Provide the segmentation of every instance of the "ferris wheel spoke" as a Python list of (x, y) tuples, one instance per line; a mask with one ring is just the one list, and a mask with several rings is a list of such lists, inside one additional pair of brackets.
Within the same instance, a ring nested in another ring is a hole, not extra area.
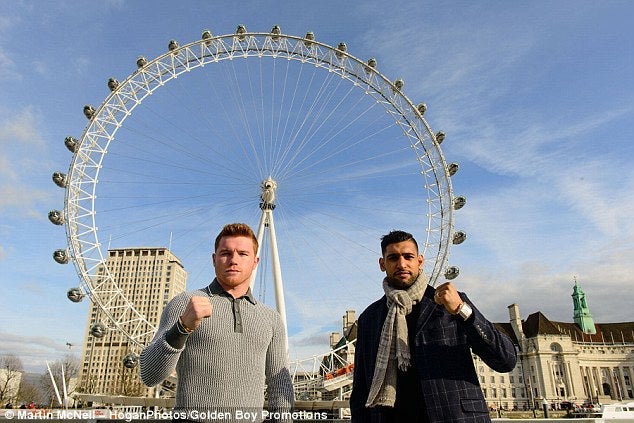
[[(331, 99), (335, 90), (331, 89), (327, 79), (325, 78), (315, 94), (306, 90), (302, 104), (307, 109), (297, 111), (297, 123), (292, 127), (290, 139), (285, 150), (282, 153), (282, 160), (292, 164), (299, 158), (304, 150), (315, 137), (314, 133), (323, 123), (322, 115), (329, 105), (329, 99)], [(295, 154), (287, 154), (286, 151), (290, 152), (294, 150)], [(342, 83), (338, 79), (337, 84)], [(312, 97), (308, 96), (312, 93)], [(311, 101), (307, 101), (310, 97)]]
[[(371, 229), (350, 220), (330, 220), (323, 212), (311, 217), (286, 208), (280, 214), (280, 224), (283, 228), (282, 236), (287, 241), (284, 245), (287, 262), (304, 269), (301, 274), (320, 273), (323, 280), (328, 280), (328, 284), (315, 283), (310, 279), (299, 277), (287, 281), (291, 292), (310, 292), (316, 301), (303, 301), (298, 297), (293, 298), (294, 307), (315, 310), (315, 304), (323, 304), (328, 307), (353, 308), (366, 304), (377, 294), (376, 289), (372, 289), (372, 284), (376, 286), (373, 273), (367, 264), (376, 262), (377, 252), (369, 249), (361, 239), (355, 239), (351, 234), (371, 233)], [(319, 316), (307, 314), (307, 319), (314, 319)], [(298, 227), (311, 228), (303, 231), (298, 231)], [(371, 261), (357, 259), (360, 257), (371, 258)], [(335, 294), (332, 289), (333, 284), (338, 287)], [(370, 295), (359, 295), (363, 292)]]
[[(244, 166), (242, 162), (237, 160), (237, 156), (233, 156), (226, 153), (227, 150), (222, 146), (227, 146), (228, 142), (223, 135), (214, 139), (222, 140), (220, 147), (216, 147), (211, 141), (206, 141), (197, 135), (189, 133), (187, 127), (178, 124), (165, 115), (150, 109), (155, 117), (175, 128), (177, 134), (187, 134), (186, 139), (191, 142), (187, 144), (173, 136), (168, 138), (164, 133), (156, 133), (150, 124), (140, 121), (136, 121), (124, 128), (139, 137), (157, 144), (162, 148), (158, 149), (150, 149), (134, 143), (128, 147), (136, 153), (141, 153), (145, 155), (155, 156), (159, 151), (167, 155), (161, 158), (169, 165), (169, 158), (168, 153), (174, 153), (185, 156), (186, 158), (194, 163), (199, 163), (209, 165), (213, 169), (217, 168), (224, 172)], [(203, 156), (195, 154), (193, 152), (191, 141), (195, 141), (211, 153)], [(210, 122), (207, 122), (207, 127), (211, 133), (217, 134)], [(191, 107), (184, 106), (185, 111), (192, 112)], [(134, 126), (135, 123), (141, 126), (139, 129)], [(134, 157), (140, 157), (139, 154), (134, 154)]]
[[(285, 163), (289, 152), (295, 149), (298, 141), (298, 136), (308, 119), (312, 114), (307, 105), (309, 101), (309, 94), (312, 90), (318, 68), (315, 67), (310, 77), (305, 84), (305, 88), (302, 95), (300, 91), (300, 81), (306, 80), (303, 77), (304, 66), (300, 66), (299, 74), (295, 81), (295, 86), (288, 110), (285, 114), (285, 119), (283, 135), (280, 139), (287, 140), (286, 147), (282, 146), (275, 150), (279, 151), (278, 158), (275, 162), (276, 164), (272, 167), (272, 171), (277, 174), (278, 172), (277, 163)], [(303, 97), (296, 108), (296, 101), (298, 95)], [(319, 95), (315, 95), (315, 98), (319, 98)], [(293, 122), (289, 129), (291, 121)]]

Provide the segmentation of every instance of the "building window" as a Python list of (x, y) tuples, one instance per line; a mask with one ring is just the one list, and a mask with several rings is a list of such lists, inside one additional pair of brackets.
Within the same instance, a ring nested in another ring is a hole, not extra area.
[(550, 346), (551, 351), (556, 352), (562, 352), (563, 350), (563, 349), (559, 343), (553, 342)]

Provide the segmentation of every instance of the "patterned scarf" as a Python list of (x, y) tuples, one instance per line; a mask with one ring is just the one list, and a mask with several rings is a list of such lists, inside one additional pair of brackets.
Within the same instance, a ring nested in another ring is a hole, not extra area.
[(388, 313), (382, 329), (377, 355), (373, 379), (368, 396), (366, 407), (384, 406), (393, 407), (396, 398), (397, 368), (405, 372), (410, 366), (410, 354), (407, 321), (406, 316), (412, 311), (412, 307), (422, 299), (427, 285), (427, 278), (421, 270), (415, 282), (407, 290), (397, 289), (390, 286), (385, 278), (383, 282), (383, 288), (387, 298)]

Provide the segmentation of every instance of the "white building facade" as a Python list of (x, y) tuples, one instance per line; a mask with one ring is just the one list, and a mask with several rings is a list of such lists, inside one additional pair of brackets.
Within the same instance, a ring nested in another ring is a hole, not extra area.
[(632, 400), (634, 396), (632, 385), (634, 373), (634, 322), (608, 323), (594, 323), (585, 300), (585, 294), (576, 283), (573, 295), (574, 323), (551, 321), (539, 311), (522, 320), (520, 316), (519, 307), (516, 303), (509, 306), (510, 323), (496, 323), (498, 327), (512, 338), (518, 351), (518, 363), (512, 372), (505, 374), (495, 373), (474, 355), (474, 361), (485, 397), (491, 409), (501, 408), (507, 410), (541, 408), (544, 400), (553, 408), (561, 407), (562, 402), (601, 404)]

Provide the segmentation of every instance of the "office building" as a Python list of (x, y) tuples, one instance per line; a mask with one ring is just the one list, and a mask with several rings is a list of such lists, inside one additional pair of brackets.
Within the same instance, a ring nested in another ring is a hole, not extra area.
[[(111, 279), (105, 278), (104, 284), (109, 284), (121, 290), (121, 295), (134, 304), (134, 309), (144, 316), (150, 326), (158, 327), (162, 311), (167, 302), (177, 294), (185, 290), (187, 274), (179, 259), (166, 248), (126, 248), (109, 250), (105, 265), (111, 275)], [(103, 337), (99, 338), (90, 333), (93, 325), (101, 323), (108, 327), (113, 326), (100, 307), (93, 301), (90, 306), (80, 367), (80, 379), (78, 392), (85, 394), (134, 396), (154, 396), (154, 389), (145, 387), (140, 380), (138, 366), (129, 369), (123, 365), (124, 357), (131, 352), (139, 354), (139, 349), (132, 346), (128, 338), (120, 330), (108, 329)], [(144, 345), (150, 342), (153, 334), (150, 330), (140, 341)], [(100, 291), (105, 291), (108, 287), (100, 286)], [(119, 313), (115, 307), (114, 314)]]

